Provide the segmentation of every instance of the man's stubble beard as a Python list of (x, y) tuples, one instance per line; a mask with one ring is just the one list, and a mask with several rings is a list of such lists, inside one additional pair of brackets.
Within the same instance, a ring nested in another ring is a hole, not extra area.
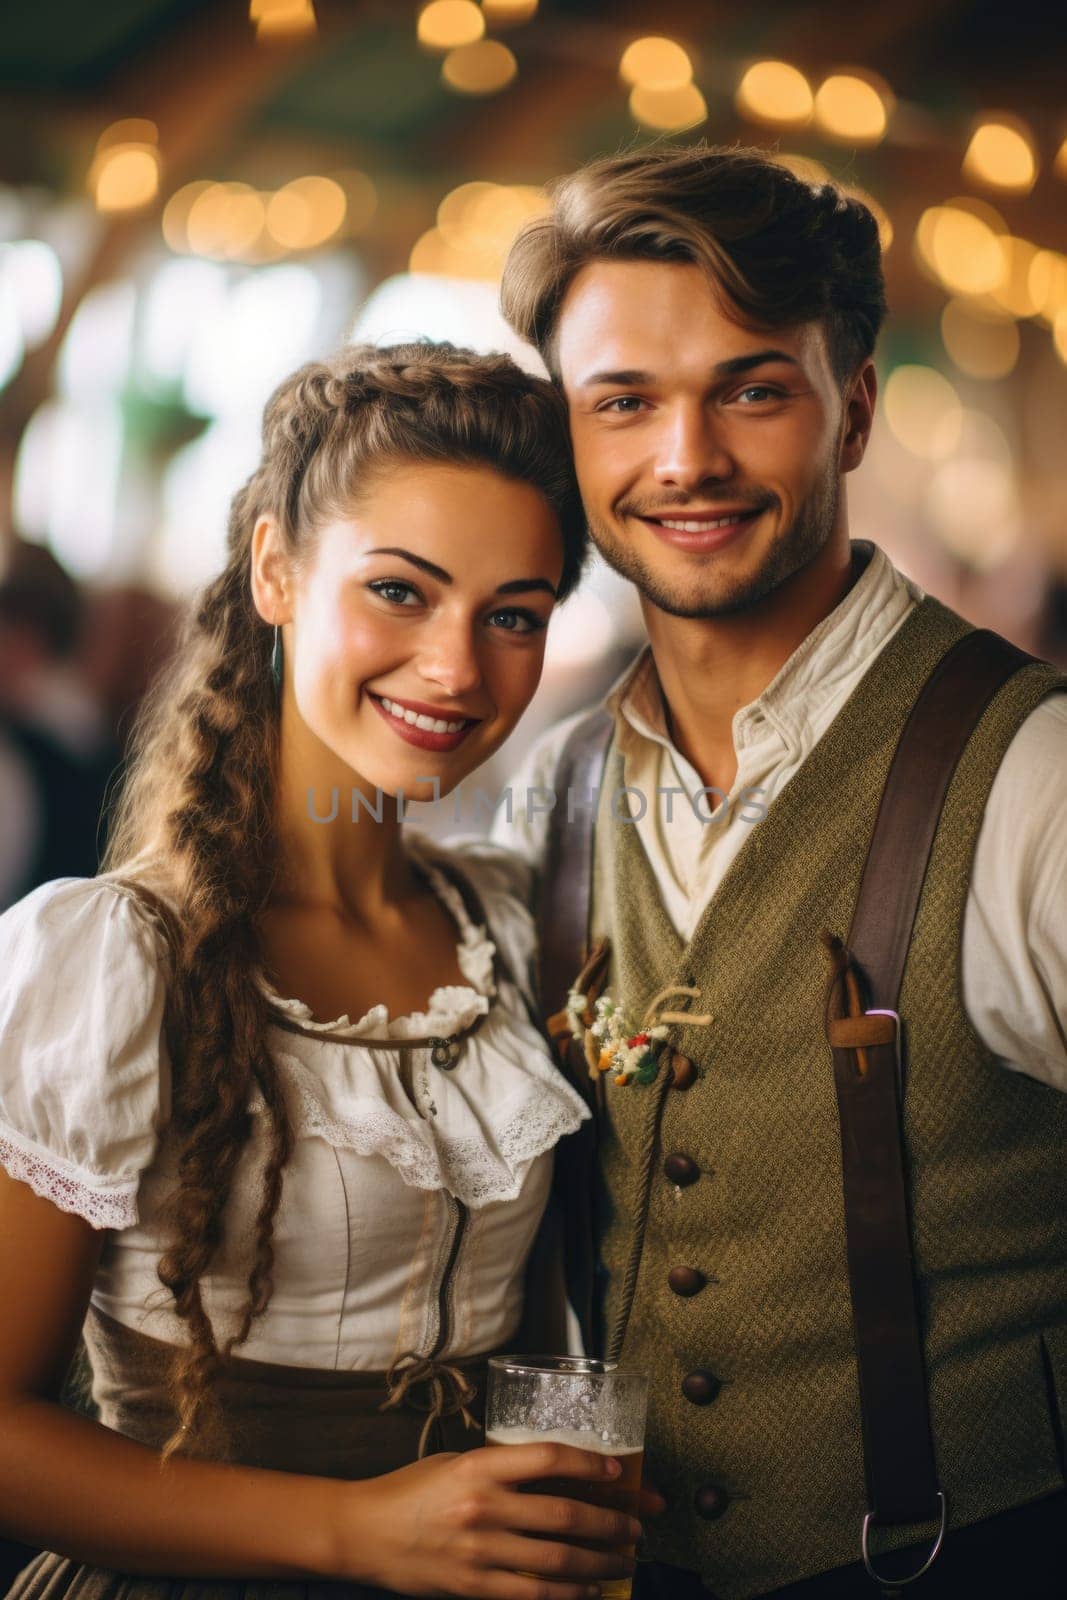
[(618, 574), (634, 585), (645, 600), (668, 615), (691, 619), (709, 619), (743, 613), (752, 609), (795, 574), (811, 563), (823, 550), (835, 525), (840, 491), (839, 465), (835, 454), (830, 458), (822, 480), (803, 503), (790, 527), (774, 541), (758, 571), (713, 598), (700, 594), (700, 576), (695, 574), (688, 593), (664, 586), (635, 551), (617, 541), (615, 534), (589, 514), (590, 535), (603, 558)]

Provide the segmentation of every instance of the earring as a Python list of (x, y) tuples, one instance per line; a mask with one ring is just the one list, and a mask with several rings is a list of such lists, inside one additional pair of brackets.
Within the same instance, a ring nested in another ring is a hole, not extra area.
[(283, 645), (280, 626), (275, 624), (271, 661), (271, 672), (273, 685), (276, 695), (280, 697), (282, 688), (283, 676)]

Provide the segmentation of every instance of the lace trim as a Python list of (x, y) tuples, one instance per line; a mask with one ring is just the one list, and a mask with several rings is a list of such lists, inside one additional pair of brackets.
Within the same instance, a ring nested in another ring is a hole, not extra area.
[(102, 1193), (68, 1174), (49, 1165), (39, 1157), (12, 1143), (0, 1134), (0, 1163), (12, 1178), (27, 1184), (37, 1196), (49, 1200), (64, 1212), (82, 1217), (97, 1229), (121, 1229), (137, 1225), (136, 1184)]
[(470, 986), (446, 985), (434, 990), (424, 1011), (405, 1013), (390, 1020), (388, 1007), (378, 1003), (353, 1022), (347, 1013), (326, 1023), (314, 1020), (309, 1006), (298, 999), (283, 997), (263, 978), (260, 983), (275, 1009), (301, 1022), (306, 1029), (326, 1034), (343, 1029), (347, 1033), (385, 1034), (399, 1039), (425, 1034), (450, 1034), (468, 1027), (476, 1017), (487, 1012), (496, 992), (493, 978), (495, 946), (484, 927), (476, 926), (469, 918), (461, 895), (426, 855), (416, 849), (421, 869), (427, 874), (433, 890), (455, 922), (460, 933), (456, 948), (457, 964)]
[[(492, 1130), (493, 1150), (482, 1133), (454, 1140), (418, 1122), (410, 1122), (382, 1101), (365, 1098), (352, 1104), (350, 1117), (338, 1117), (325, 1107), (309, 1085), (310, 1073), (293, 1057), (282, 1057), (287, 1079), (293, 1090), (294, 1131), (298, 1137), (322, 1137), (330, 1146), (384, 1158), (409, 1187), (427, 1190), (446, 1189), (472, 1208), (518, 1197), (530, 1163), (580, 1126), (585, 1112), (577, 1098), (573, 1104), (544, 1082), (532, 1077), (529, 1092), (501, 1128)], [(257, 1091), (248, 1103), (252, 1112), (266, 1109)]]

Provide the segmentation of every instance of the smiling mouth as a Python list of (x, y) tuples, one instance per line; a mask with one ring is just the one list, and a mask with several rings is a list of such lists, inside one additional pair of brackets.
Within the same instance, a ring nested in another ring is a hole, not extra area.
[(760, 514), (758, 507), (750, 510), (735, 512), (716, 517), (646, 516), (641, 519), (675, 531), (687, 533), (705, 533), (728, 527), (737, 525)]
[(371, 695), (394, 720), (427, 732), (439, 734), (456, 734), (472, 726), (481, 719), (471, 718), (447, 719), (432, 717), (425, 713), (417, 712), (412, 708), (383, 695)]

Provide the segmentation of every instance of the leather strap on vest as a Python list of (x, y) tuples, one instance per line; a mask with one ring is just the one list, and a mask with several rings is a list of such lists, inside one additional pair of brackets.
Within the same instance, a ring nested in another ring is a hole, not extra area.
[(840, 1116), (848, 1263), (857, 1356), (869, 1514), (864, 1525), (864, 1558), (873, 1577), (868, 1548), (869, 1526), (939, 1520), (944, 1532), (944, 1499), (938, 1486), (926, 1390), (910, 1238), (900, 1108), (903, 1089), (900, 1023), (897, 1011), (906, 958), (929, 859), (948, 787), (964, 748), (988, 703), (1011, 675), (1034, 659), (987, 630), (974, 630), (954, 645), (937, 664), (911, 711), (891, 762), (863, 872), (846, 949), (830, 939), (838, 968), (827, 1024)]
[[(570, 985), (586, 962), (592, 892), (594, 827), (597, 798), (614, 719), (600, 708), (579, 722), (564, 745), (555, 774), (555, 804), (550, 817), (545, 859), (539, 883), (537, 913), (540, 942), (540, 1000), (546, 1016), (563, 1009)], [(596, 1099), (584, 1059), (573, 1040), (568, 1043), (560, 1061), (571, 1081), (590, 1105), (593, 1117), (556, 1146), (552, 1205), (559, 1220), (566, 1285), (587, 1353), (598, 1355), (603, 1349), (602, 1298), (597, 1291), (597, 1257), (594, 1197), (596, 1165)]]
[(555, 803), (550, 816), (545, 858), (539, 886), (537, 917), (540, 934), (540, 986), (542, 1006), (549, 1015), (564, 1008), (569, 987), (587, 958), (593, 873), (593, 846), (597, 796), (614, 724), (611, 715), (600, 707), (576, 725), (564, 745), (555, 773)]

